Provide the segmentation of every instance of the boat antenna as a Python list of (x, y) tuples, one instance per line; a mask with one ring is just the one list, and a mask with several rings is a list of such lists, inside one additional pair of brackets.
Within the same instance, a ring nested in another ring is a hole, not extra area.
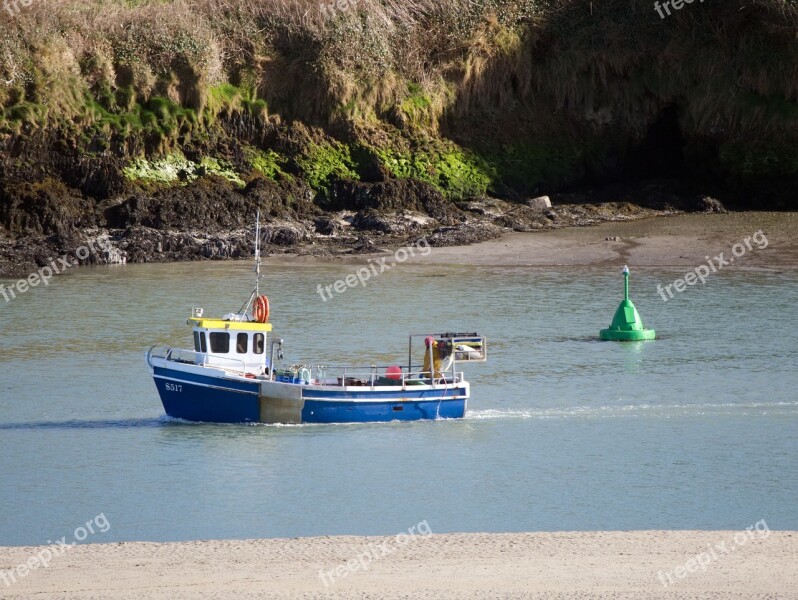
[(254, 299), (259, 296), (260, 269), (261, 265), (260, 250), (260, 227), (259, 218), (260, 212), (259, 209), (256, 213), (255, 244), (255, 262), (256, 283), (255, 290), (250, 295), (248, 299), (241, 308), (239, 312), (241, 314), (245, 314), (249, 309)]
[(260, 211), (258, 210), (256, 214), (255, 248), (255, 259), (256, 263), (255, 267), (256, 279), (255, 296), (257, 297), (259, 294), (260, 268), (261, 267), (260, 248), (260, 228), (259, 219)]

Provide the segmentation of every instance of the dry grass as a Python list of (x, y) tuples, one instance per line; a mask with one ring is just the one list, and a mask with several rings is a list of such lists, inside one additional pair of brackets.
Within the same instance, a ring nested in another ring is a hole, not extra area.
[[(0, 21), (9, 34), (0, 41), (0, 76), (10, 83), (0, 87), (0, 103), (7, 105), (22, 101), (43, 102), (56, 79), (82, 78), (85, 86), (95, 94), (104, 86), (111, 89), (133, 85), (142, 101), (152, 95), (165, 95), (189, 108), (202, 107), (208, 87), (226, 81), (254, 83), (265, 97), (279, 105), (289, 103), (294, 115), (308, 118), (329, 117), (339, 108), (353, 105), (362, 113), (382, 113), (407, 97), (406, 82), (411, 81), (435, 95), (433, 88), (441, 84), (441, 73), (467, 53), (471, 36), (481, 34), (484, 23), (502, 21), (509, 27), (518, 27), (538, 3), (501, 0), (474, 2), (467, 0), (330, 0), (329, 4), (308, 0), (170, 1), (38, 0), (12, 18), (4, 12)], [(293, 89), (289, 82), (298, 82), (302, 89)]]
[(0, 107), (4, 108), (0, 124), (11, 115), (35, 125), (46, 119), (68, 119), (79, 127), (91, 123), (99, 111), (86, 113), (87, 97), (112, 114), (120, 114), (155, 97), (167, 98), (180, 107), (201, 113), (213, 98), (214, 87), (230, 83), (268, 103), (262, 113), (324, 125), (338, 121), (368, 123), (386, 121), (402, 129), (437, 134), (441, 123), (502, 117), (512, 125), (496, 135), (529, 135), (513, 124), (522, 121), (539, 131), (568, 125), (597, 135), (605, 131), (638, 140), (666, 106), (679, 105), (682, 129), (687, 136), (732, 139), (748, 136), (798, 138), (798, 7), (789, 0), (735, 0), (689, 5), (661, 22), (648, 0), (262, 0), (36, 0), (13, 17), (0, 11)]

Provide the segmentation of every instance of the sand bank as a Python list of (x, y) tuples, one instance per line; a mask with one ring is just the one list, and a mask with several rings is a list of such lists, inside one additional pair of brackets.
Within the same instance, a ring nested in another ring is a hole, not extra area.
[(798, 213), (743, 212), (724, 214), (688, 214), (623, 222), (604, 223), (588, 227), (569, 228), (535, 233), (514, 233), (496, 239), (466, 247), (435, 248), (429, 256), (412, 259), (417, 262), (443, 264), (523, 266), (598, 265), (675, 266), (692, 267), (705, 261), (704, 257), (724, 252), (729, 258), (733, 246), (761, 229), (768, 242), (767, 248), (750, 251), (735, 265), (744, 268), (798, 269)]
[[(69, 599), (242, 598), (477, 599), (518, 598), (621, 598), (626, 599), (685, 598), (798, 598), (798, 532), (746, 533), (729, 531), (640, 531), (612, 532), (417, 535), (402, 546), (395, 537), (331, 537), (262, 540), (100, 544), (77, 546), (52, 559), (48, 568), (36, 568), (9, 587), (0, 580), (0, 595), (4, 598)], [(0, 567), (6, 572), (37, 554), (41, 548), (0, 547)], [(366, 569), (354, 566), (365, 551), (371, 555)], [(704, 552), (705, 570), (694, 561)]]
[[(798, 269), (798, 213), (756, 212), (737, 212), (726, 214), (683, 214), (625, 221), (607, 222), (585, 227), (573, 227), (529, 233), (510, 233), (495, 239), (467, 246), (436, 247), (425, 257), (419, 252), (406, 263), (442, 265), (505, 266), (528, 266), (537, 267), (594, 265), (652, 267), (681, 267), (692, 268), (723, 252), (726, 258), (730, 258), (734, 244), (742, 243), (760, 230), (767, 240), (767, 248), (761, 249), (751, 242), (752, 249), (728, 268), (772, 269), (777, 271)], [(347, 255), (330, 258), (311, 256), (272, 255), (267, 260), (273, 264), (315, 264), (329, 262), (364, 263), (375, 255)]]

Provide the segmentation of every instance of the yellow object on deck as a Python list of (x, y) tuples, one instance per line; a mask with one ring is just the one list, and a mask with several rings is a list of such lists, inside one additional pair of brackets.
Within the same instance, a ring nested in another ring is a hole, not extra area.
[(439, 378), (443, 377), (441, 369), (442, 362), (441, 360), (440, 353), (437, 342), (432, 341), (432, 351), (425, 348), (423, 368), (422, 375), (426, 377), (430, 377), (430, 353), (432, 356), (432, 360), (435, 372), (434, 378)]

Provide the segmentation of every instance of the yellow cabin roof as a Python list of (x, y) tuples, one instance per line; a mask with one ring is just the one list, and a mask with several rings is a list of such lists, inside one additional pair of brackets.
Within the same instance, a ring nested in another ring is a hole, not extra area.
[(201, 318), (189, 318), (186, 323), (191, 326), (197, 326), (202, 328), (251, 331), (267, 332), (272, 330), (272, 323), (245, 322), (227, 321), (221, 319)]

